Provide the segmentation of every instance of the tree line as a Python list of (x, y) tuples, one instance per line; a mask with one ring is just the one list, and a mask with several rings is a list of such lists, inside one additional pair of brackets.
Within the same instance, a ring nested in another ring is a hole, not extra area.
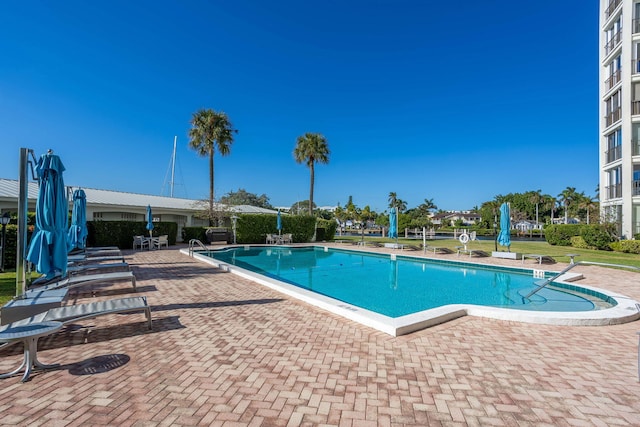
[[(556, 222), (569, 223), (575, 221), (590, 223), (599, 222), (599, 208), (598, 197), (587, 196), (584, 192), (578, 192), (575, 187), (568, 187), (556, 196), (545, 194), (538, 190), (495, 196), (493, 200), (482, 203), (480, 207), (469, 209), (481, 216), (479, 227), (492, 228), (499, 216), (499, 208), (502, 203), (509, 202), (511, 209), (512, 222), (527, 220), (540, 224), (548, 224)], [(355, 204), (351, 195), (344, 206), (338, 205), (333, 212), (318, 210), (314, 202), (315, 164), (329, 164), (330, 152), (327, 140), (321, 133), (308, 133), (297, 137), (292, 154), (295, 161), (308, 167), (310, 172), (310, 185), (309, 196), (307, 200), (295, 202), (291, 207), (292, 213), (314, 215), (327, 219), (336, 219), (342, 223), (349, 220), (365, 226), (373, 224), (380, 225), (388, 225), (388, 212), (375, 212), (368, 204), (361, 208)], [(194, 113), (190, 122), (189, 145), (199, 155), (208, 158), (209, 174), (209, 195), (207, 212), (203, 215), (213, 221), (217, 216), (214, 189), (214, 154), (225, 156), (230, 154), (235, 135), (238, 131), (224, 112), (210, 109), (201, 109)], [(434, 214), (446, 212), (439, 210), (433, 199), (427, 198), (417, 206), (409, 208), (406, 202), (400, 198), (396, 192), (390, 192), (388, 196), (388, 209), (398, 209), (400, 227), (432, 227)], [(237, 191), (232, 191), (221, 197), (219, 201), (226, 205), (249, 205), (273, 209), (266, 194), (256, 195), (241, 188)]]

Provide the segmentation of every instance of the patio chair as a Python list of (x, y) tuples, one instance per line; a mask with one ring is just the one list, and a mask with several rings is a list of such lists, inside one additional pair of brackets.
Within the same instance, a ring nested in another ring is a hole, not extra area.
[(163, 245), (164, 246), (167, 248), (168, 248), (169, 241), (168, 240), (168, 235), (161, 235), (154, 241), (154, 245), (157, 249), (161, 249)]
[(284, 244), (291, 244), (292, 242), (292, 234), (290, 233), (288, 234), (283, 234), (281, 237), (281, 242)]
[(145, 248), (149, 249), (149, 240), (143, 236), (139, 235), (141, 236), (134, 236), (133, 239), (133, 247), (134, 251), (138, 246), (141, 250)]
[(277, 238), (272, 234), (267, 234), (266, 237), (266, 244), (274, 244), (277, 242)]

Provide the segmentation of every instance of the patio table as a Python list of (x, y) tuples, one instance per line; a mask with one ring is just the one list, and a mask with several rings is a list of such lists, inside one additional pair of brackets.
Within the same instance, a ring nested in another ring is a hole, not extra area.
[(16, 369), (10, 372), (0, 375), (0, 380), (16, 374), (24, 368), (25, 372), (21, 381), (24, 382), (28, 380), (32, 369), (46, 369), (59, 366), (58, 364), (48, 365), (40, 363), (37, 358), (37, 342), (39, 337), (45, 336), (53, 333), (62, 328), (63, 323), (54, 321), (32, 323), (23, 325), (9, 326), (0, 330), (0, 342), (12, 343), (13, 342), (22, 341), (24, 345), (24, 358), (22, 364)]

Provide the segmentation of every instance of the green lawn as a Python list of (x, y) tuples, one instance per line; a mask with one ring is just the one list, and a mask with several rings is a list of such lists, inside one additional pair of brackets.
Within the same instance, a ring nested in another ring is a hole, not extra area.
[(0, 273), (0, 305), (3, 305), (16, 295), (16, 276), (15, 271)]
[[(575, 258), (576, 261), (587, 261), (626, 265), (640, 267), (640, 255), (609, 251), (600, 251), (584, 249), (578, 249), (571, 247), (550, 245), (545, 241), (536, 242), (520, 241), (513, 241), (511, 248), (511, 252), (539, 254), (551, 256), (559, 262), (569, 263), (570, 259), (566, 254), (579, 254), (580, 256)], [(483, 250), (489, 253), (495, 250), (495, 244), (493, 240), (476, 240), (467, 244), (468, 249), (476, 249)], [(446, 247), (454, 250), (456, 246), (461, 246), (460, 241), (453, 239), (445, 239), (441, 240), (427, 240), (427, 245), (431, 246)], [(418, 245), (423, 241), (414, 239), (405, 239), (399, 238), (398, 243)], [(369, 237), (365, 237), (365, 241), (390, 242), (395, 242), (395, 239)], [(336, 240), (345, 240), (359, 241), (362, 237), (350, 236), (336, 236)], [(498, 245), (498, 251), (506, 251), (506, 248)]]

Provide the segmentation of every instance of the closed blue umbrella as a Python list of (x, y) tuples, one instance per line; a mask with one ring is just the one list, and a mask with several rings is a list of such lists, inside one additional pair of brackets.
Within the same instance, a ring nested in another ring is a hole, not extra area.
[(282, 223), (280, 210), (278, 210), (277, 215), (277, 222), (276, 227), (280, 235), (282, 228)]
[(82, 189), (74, 190), (73, 197), (73, 206), (71, 220), (71, 224), (68, 231), (68, 244), (69, 250), (76, 249), (74, 248), (83, 249), (86, 247), (86, 240), (88, 233), (86, 223), (86, 194)]
[(66, 196), (66, 191), (62, 175), (65, 168), (59, 157), (50, 152), (40, 157), (35, 170), (39, 180), (39, 193), (36, 205), (35, 225), (35, 231), (29, 245), (27, 260), (35, 265), (36, 271), (42, 274), (47, 278), (51, 278), (57, 275), (66, 275), (67, 269), (67, 242), (68, 202)]
[(389, 228), (388, 237), (392, 238), (396, 238), (398, 237), (397, 230), (397, 216), (396, 209), (392, 208), (389, 214)]
[(497, 238), (498, 243), (502, 246), (507, 246), (510, 252), (510, 243), (511, 245), (510, 236), (511, 223), (510, 218), (510, 209), (508, 203), (503, 203), (500, 208), (500, 231)]
[(152, 237), (152, 231), (154, 228), (152, 212), (150, 205), (148, 205), (147, 208), (147, 223), (146, 228), (149, 232), (149, 236)]

